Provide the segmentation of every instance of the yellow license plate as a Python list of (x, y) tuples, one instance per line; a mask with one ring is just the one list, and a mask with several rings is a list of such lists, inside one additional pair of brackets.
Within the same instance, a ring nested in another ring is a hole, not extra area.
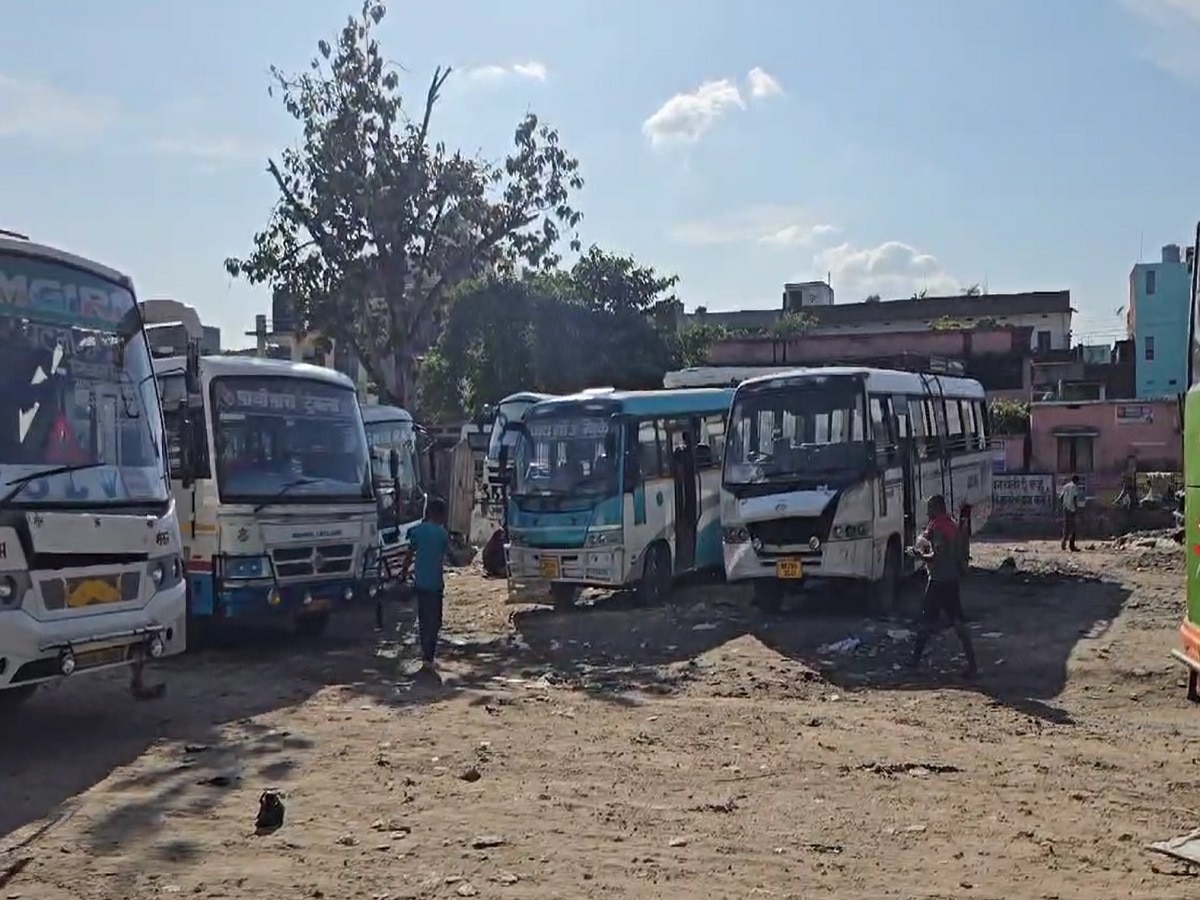
[(76, 655), (76, 666), (77, 670), (121, 663), (126, 660), (128, 648), (124, 646), (114, 647), (82, 652)]
[(800, 579), (802, 576), (802, 565), (800, 560), (781, 560), (776, 563), (776, 576), (781, 579)]
[(539, 562), (539, 571), (542, 578), (553, 579), (560, 577), (561, 573), (559, 561), (556, 557), (542, 557)]

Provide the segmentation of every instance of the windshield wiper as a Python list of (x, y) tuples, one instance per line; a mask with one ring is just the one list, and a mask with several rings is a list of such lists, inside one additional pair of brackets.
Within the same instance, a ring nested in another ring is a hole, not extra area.
[(0, 499), (0, 506), (5, 506), (30, 482), (46, 477), (107, 466), (106, 462), (90, 462), (81, 464), (65, 465), (23, 475), (5, 482), (4, 487), (12, 487)]
[(253, 512), (257, 513), (270, 504), (282, 497), (292, 489), (296, 487), (317, 483), (320, 479), (309, 477), (301, 477), (285, 483), (275, 494), (264, 500), (254, 507)]

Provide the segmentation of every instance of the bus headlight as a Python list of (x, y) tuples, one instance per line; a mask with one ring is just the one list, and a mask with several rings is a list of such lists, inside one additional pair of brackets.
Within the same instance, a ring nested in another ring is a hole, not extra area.
[(870, 522), (862, 522), (860, 523), (851, 523), (834, 525), (831, 530), (831, 540), (852, 540), (869, 537), (871, 532)]
[(183, 575), (183, 564), (181, 558), (177, 554), (149, 561), (148, 576), (156, 592), (173, 586), (179, 583)]
[(750, 537), (746, 528), (742, 527), (728, 527), (722, 529), (723, 542), (727, 544), (742, 544), (750, 541)]
[(587, 535), (585, 546), (590, 548), (606, 546), (616, 542), (617, 535), (612, 533), (604, 532), (592, 532)]
[(15, 580), (9, 576), (3, 576), (0, 580), (0, 604), (6, 605), (13, 605), (19, 598), (18, 589)]

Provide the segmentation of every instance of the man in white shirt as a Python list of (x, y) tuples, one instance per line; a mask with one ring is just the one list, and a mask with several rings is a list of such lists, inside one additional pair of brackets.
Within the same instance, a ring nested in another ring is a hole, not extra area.
[(1063, 550), (1078, 551), (1076, 544), (1078, 514), (1084, 499), (1079, 477), (1076, 473), (1063, 488), (1060, 494), (1063, 511), (1063, 526), (1061, 546)]

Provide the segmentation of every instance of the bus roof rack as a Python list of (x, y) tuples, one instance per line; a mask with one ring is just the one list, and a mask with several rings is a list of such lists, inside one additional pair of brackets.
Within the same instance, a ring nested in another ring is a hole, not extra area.
[(0, 228), (0, 236), (8, 237), (20, 240), (30, 241), (30, 239), (28, 235), (8, 229)]

